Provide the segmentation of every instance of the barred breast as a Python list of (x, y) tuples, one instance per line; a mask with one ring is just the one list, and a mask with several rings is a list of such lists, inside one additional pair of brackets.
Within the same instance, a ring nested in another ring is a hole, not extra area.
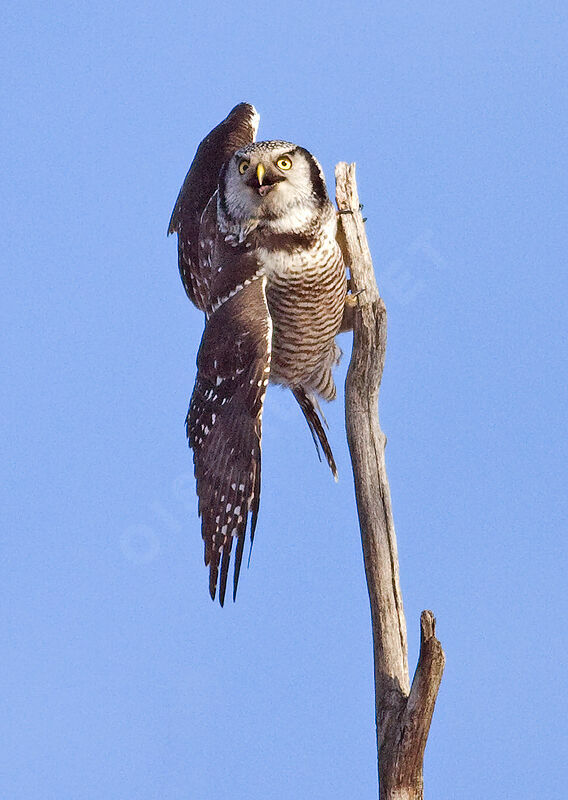
[(331, 370), (338, 360), (341, 353), (334, 340), (340, 328), (347, 290), (345, 269), (340, 249), (335, 241), (325, 237), (316, 241), (312, 247), (295, 251), (272, 251), (263, 258), (267, 276), (267, 301), (273, 324), (272, 355), (270, 380), (274, 383), (284, 384), (292, 388), (301, 386), (327, 400), (334, 400), (336, 392)]

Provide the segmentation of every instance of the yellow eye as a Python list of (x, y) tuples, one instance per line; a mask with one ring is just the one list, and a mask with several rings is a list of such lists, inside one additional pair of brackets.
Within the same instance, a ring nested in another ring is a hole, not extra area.
[(287, 156), (283, 156), (278, 159), (276, 163), (279, 169), (283, 171), (287, 171), (291, 169), (292, 165), (291, 159)]
[(239, 162), (238, 166), (238, 170), (241, 175), (242, 175), (247, 171), (250, 162), (245, 159), (243, 159)]

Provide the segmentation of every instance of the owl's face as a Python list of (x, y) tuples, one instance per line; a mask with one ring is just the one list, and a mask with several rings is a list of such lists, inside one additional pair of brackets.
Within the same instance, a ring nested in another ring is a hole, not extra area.
[(220, 193), (223, 211), (233, 223), (245, 226), (251, 223), (262, 223), (274, 231), (285, 232), (304, 229), (325, 203), (329, 202), (321, 169), (315, 158), (305, 150), (289, 142), (270, 141), (254, 143), (237, 151), (225, 166), (220, 179)]

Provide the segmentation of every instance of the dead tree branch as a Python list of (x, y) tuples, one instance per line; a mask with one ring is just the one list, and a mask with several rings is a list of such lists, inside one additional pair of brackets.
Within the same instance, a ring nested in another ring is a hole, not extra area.
[(339, 163), (336, 167), (336, 199), (339, 212), (339, 239), (351, 276), (351, 290), (357, 297), (358, 304), (353, 317), (353, 351), (346, 381), (346, 429), (352, 464), (366, 576), (370, 601), (374, 651), (375, 693), (380, 800), (423, 800), (423, 757), (436, 698), (444, 667), (444, 653), (435, 633), (435, 618), (429, 610), (421, 614), (421, 643), (419, 659), (411, 689), (409, 682), (406, 629), (400, 585), (397, 547), (384, 454), (386, 439), (379, 425), (378, 401), (386, 350), (386, 310), (377, 287), (356, 185), (354, 164)]

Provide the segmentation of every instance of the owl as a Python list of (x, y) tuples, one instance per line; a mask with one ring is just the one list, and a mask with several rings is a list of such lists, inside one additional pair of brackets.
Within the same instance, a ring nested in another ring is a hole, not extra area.
[(323, 171), (315, 158), (306, 149), (286, 141), (255, 142), (259, 117), (253, 106), (242, 102), (201, 142), (175, 204), (168, 231), (178, 233), (178, 263), (184, 287), (191, 301), (205, 313), (205, 327), (197, 357), (197, 375), (186, 421), (186, 432), (192, 449), (206, 565), (210, 568), (209, 590), (213, 600), (219, 583), (219, 601), (224, 603), (231, 550), (235, 540), (233, 596), (235, 600), (249, 517), (252, 547), (260, 500), (262, 410), (268, 382), (288, 387), (300, 405), (319, 453), (318, 442), (336, 479), (337, 470), (319, 413), (318, 398), (331, 401), (337, 393), (331, 371), (341, 355), (335, 339), (341, 328), (347, 293), (346, 270), (336, 236), (336, 213), (327, 193)]

